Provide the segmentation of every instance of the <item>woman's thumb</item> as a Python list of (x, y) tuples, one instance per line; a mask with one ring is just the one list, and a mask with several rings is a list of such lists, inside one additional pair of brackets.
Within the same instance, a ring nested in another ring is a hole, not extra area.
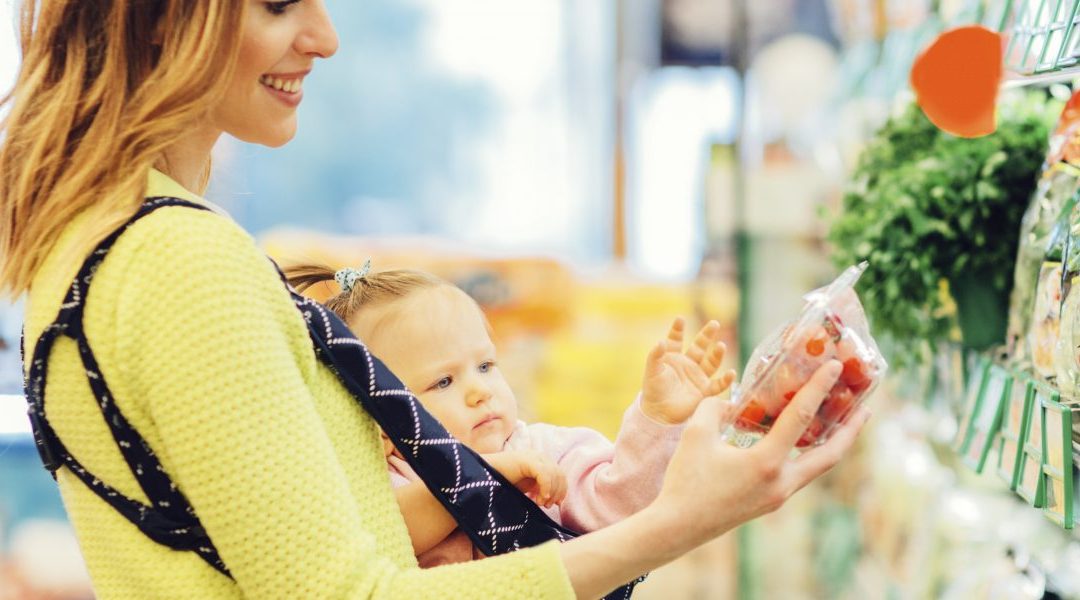
[(732, 423), (736, 415), (737, 406), (720, 395), (713, 395), (705, 398), (699, 403), (695, 411), (688, 421), (689, 426), (709, 432), (719, 432)]

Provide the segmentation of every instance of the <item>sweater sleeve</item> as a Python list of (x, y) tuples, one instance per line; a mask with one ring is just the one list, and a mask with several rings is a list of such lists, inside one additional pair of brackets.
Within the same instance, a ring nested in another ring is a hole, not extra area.
[[(159, 212), (140, 223), (161, 235), (145, 235), (123, 275), (123, 292), (117, 306), (117, 343), (125, 378), (152, 420), (162, 447), (155, 449), (194, 508), (245, 598), (396, 598), (477, 597), (567, 598), (573, 594), (556, 544), (545, 545), (477, 563), (433, 569), (402, 568), (380, 553), (373, 532), (365, 530), (364, 503), (353, 495), (303, 374), (315, 359), (296, 352), (306, 333), (272, 266), (242, 229), (217, 215), (181, 209), (161, 209), (172, 213), (165, 222), (151, 227), (151, 219), (166, 219)], [(372, 485), (387, 485), (386, 471), (371, 472)]]
[(667, 466), (680, 438), (683, 427), (663, 425), (654, 421), (643, 413), (638, 399), (626, 411), (614, 445), (599, 432), (585, 428), (567, 428), (544, 424), (526, 425), (527, 444), (557, 461), (567, 477), (568, 489), (566, 497), (559, 507), (559, 515), (563, 525), (580, 532), (594, 531), (619, 521), (646, 507), (659, 493)]

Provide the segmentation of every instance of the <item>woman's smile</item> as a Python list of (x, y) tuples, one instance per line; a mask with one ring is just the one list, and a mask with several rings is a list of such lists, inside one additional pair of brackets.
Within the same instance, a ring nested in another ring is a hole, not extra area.
[(311, 70), (292, 73), (265, 74), (260, 77), (259, 82), (266, 91), (289, 107), (296, 107), (303, 98), (302, 83), (303, 79)]

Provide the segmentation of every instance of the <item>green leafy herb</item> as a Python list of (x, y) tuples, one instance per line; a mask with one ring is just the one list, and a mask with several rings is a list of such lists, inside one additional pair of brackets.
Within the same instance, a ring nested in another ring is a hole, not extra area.
[(958, 138), (938, 130), (914, 104), (888, 121), (862, 153), (843, 200), (842, 211), (833, 221), (828, 238), (834, 247), (833, 262), (842, 267), (868, 259), (869, 267), (859, 282), (859, 290), (875, 331), (892, 338), (893, 360), (903, 365), (918, 357), (920, 351), (948, 338), (954, 326), (954, 316), (944, 305), (942, 283), (976, 275), (1004, 295), (1011, 284), (1020, 224), (1045, 154), (1050, 128), (1062, 106), (1039, 91), (1009, 98), (999, 106), (997, 132), (978, 139)]

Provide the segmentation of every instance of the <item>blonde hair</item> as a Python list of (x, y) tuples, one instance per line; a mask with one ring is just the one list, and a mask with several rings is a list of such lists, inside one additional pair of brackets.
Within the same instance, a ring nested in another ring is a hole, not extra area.
[(413, 270), (401, 269), (370, 273), (356, 280), (349, 290), (341, 289), (334, 280), (336, 272), (328, 267), (317, 265), (296, 265), (283, 269), (288, 283), (302, 293), (315, 285), (334, 282), (339, 292), (330, 297), (322, 303), (347, 323), (351, 323), (355, 315), (361, 310), (405, 298), (418, 291), (445, 286), (456, 287), (449, 282), (429, 273)]
[(115, 0), (108, 2), (81, 0), (24, 0), (20, 17), (21, 66), (14, 88), (0, 103), (10, 109), (0, 128), (0, 294), (17, 295), (28, 290), (35, 275), (62, 229), (78, 214), (92, 210), (93, 217), (76, 250), (82, 253), (129, 217), (141, 202), (149, 168), (162, 165), (164, 151), (223, 99), (235, 65), (246, 2), (234, 0)]

